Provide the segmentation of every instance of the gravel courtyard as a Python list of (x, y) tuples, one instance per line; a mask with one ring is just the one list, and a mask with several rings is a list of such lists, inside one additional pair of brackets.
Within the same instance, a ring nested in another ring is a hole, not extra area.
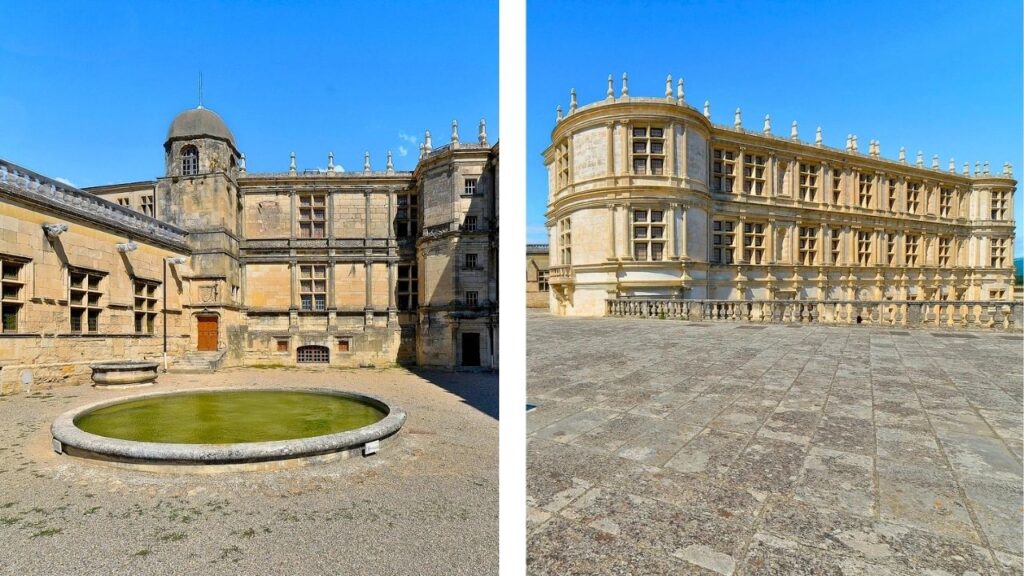
[(403, 407), (410, 416), (400, 433), (383, 444), (381, 454), (282, 471), (196, 475), (127, 471), (55, 454), (50, 448), (49, 426), (54, 417), (67, 409), (104, 398), (130, 395), (134, 391), (103, 391), (84, 386), (39, 391), (26, 395), (0, 397), (0, 519), (0, 574), (191, 574), (496, 574), (498, 565), (497, 376), (492, 374), (413, 373), (403, 370), (225, 370), (213, 375), (162, 375), (152, 391), (213, 386), (264, 387), (270, 385), (331, 387), (371, 393)]
[(1020, 335), (829, 327), (800, 327), (614, 319), (566, 319), (532, 311), (528, 318), (528, 401), (538, 407), (528, 415), (528, 561), (530, 574), (860, 574), (1022, 574), (1022, 370), (1024, 347)]

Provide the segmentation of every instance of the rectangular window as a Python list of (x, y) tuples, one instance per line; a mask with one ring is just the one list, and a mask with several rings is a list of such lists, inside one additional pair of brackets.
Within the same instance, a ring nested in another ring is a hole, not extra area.
[(478, 306), (478, 291), (465, 291), (465, 304), (468, 306)]
[(897, 238), (896, 234), (892, 232), (885, 233), (886, 243), (886, 259), (887, 265), (892, 266), (896, 264), (897, 252)]
[(640, 175), (648, 174), (659, 175), (663, 174), (664, 162), (664, 128), (654, 126), (633, 126), (632, 131), (633, 173)]
[(130, 199), (129, 197), (121, 197), (123, 198), (118, 198), (117, 201), (119, 205), (125, 207), (129, 207), (131, 206)]
[(550, 288), (548, 282), (548, 278), (549, 272), (546, 270), (539, 270), (537, 278), (538, 286), (538, 290), (541, 292), (548, 292)]
[(1008, 266), (1007, 250), (1008, 240), (1001, 238), (991, 238), (991, 267), (996, 268), (1004, 268)]
[(556, 151), (556, 178), (558, 189), (563, 188), (569, 184), (569, 161), (568, 144), (566, 143), (559, 146)]
[(572, 240), (571, 220), (568, 216), (558, 221), (559, 243), (561, 259), (561, 265), (568, 266), (572, 264), (572, 253), (571, 244)]
[(396, 238), (415, 238), (418, 232), (418, 194), (413, 190), (403, 192), (396, 194), (397, 206), (395, 220)]
[(664, 223), (665, 215), (663, 210), (651, 209), (633, 209), (632, 234), (634, 259), (638, 261), (660, 261), (664, 259), (665, 228)]
[(909, 266), (915, 267), (919, 265), (920, 243), (920, 235), (906, 234), (905, 241), (906, 265)]
[(321, 265), (300, 265), (300, 295), (301, 309), (305, 311), (321, 311), (326, 310), (327, 280), (327, 266)]
[(314, 195), (304, 194), (299, 196), (299, 210), (298, 219), (300, 234), (300, 238), (324, 238), (326, 227), (326, 196), (322, 195)]
[(1009, 204), (1010, 192), (1006, 191), (991, 191), (991, 220), (1003, 220), (1009, 218)]
[(947, 218), (951, 216), (953, 203), (953, 193), (952, 189), (943, 187), (944, 188), (940, 188), (939, 201), (939, 213), (940, 217)]
[(748, 194), (763, 196), (765, 183), (765, 156), (756, 154), (744, 153), (743, 157), (744, 185), (744, 192)]
[(762, 264), (764, 255), (764, 248), (765, 236), (763, 223), (744, 223), (743, 234), (743, 257), (746, 262), (750, 264)]
[(989, 290), (989, 300), (1003, 300), (1006, 294), (1005, 290)]
[(735, 154), (732, 150), (714, 149), (714, 158), (712, 174), (713, 178), (712, 183), (712, 188), (713, 192), (726, 193), (732, 193), (735, 177)]
[(887, 189), (888, 209), (894, 213), (896, 210), (898, 200), (897, 187), (897, 180), (891, 178), (887, 180)]
[(134, 320), (135, 332), (138, 334), (154, 334), (157, 315), (157, 287), (160, 285), (154, 282), (140, 280), (134, 280)]
[(832, 264), (839, 264), (841, 257), (842, 235), (842, 231), (839, 229), (832, 229), (830, 232)]
[(946, 267), (950, 266), (951, 260), (950, 258), (951, 254), (951, 245), (952, 243), (950, 238), (946, 238), (940, 237), (938, 241), (938, 265), (941, 267)]
[(837, 205), (841, 204), (842, 194), (842, 170), (839, 168), (832, 168), (832, 204)]
[(814, 202), (817, 200), (818, 186), (818, 166), (810, 164), (799, 163), (800, 177), (800, 199), (806, 202)]
[(862, 208), (868, 208), (872, 207), (872, 202), (873, 194), (872, 185), (873, 177), (869, 174), (860, 174), (858, 184), (858, 205)]
[(418, 272), (416, 264), (400, 264), (398, 267), (398, 275), (396, 291), (398, 301), (397, 304), (399, 310), (410, 311), (417, 309), (418, 303)]
[(99, 272), (80, 269), (69, 269), (69, 304), (71, 333), (95, 333), (99, 331), (99, 321), (102, 310), (101, 304), (103, 295), (101, 288), (104, 274)]
[(337, 352), (350, 352), (350, 339), (342, 339), (337, 341)]
[(464, 269), (473, 270), (477, 269), (477, 254), (473, 253), (464, 255)]
[(23, 280), (23, 274), (25, 267), (25, 263), (11, 259), (0, 258), (0, 333), (15, 333), (19, 331), (19, 322), (21, 310), (24, 303), (25, 287)]
[(815, 227), (800, 227), (799, 232), (799, 260), (802, 265), (811, 265), (815, 264), (817, 255), (817, 235), (818, 229)]
[(907, 197), (906, 202), (906, 209), (909, 214), (918, 214), (920, 207), (920, 196), (922, 185), (920, 182), (907, 182), (907, 189), (906, 193)]
[(289, 339), (276, 339), (276, 351), (280, 353), (284, 353), (289, 351)]
[(869, 266), (872, 262), (872, 232), (858, 231), (857, 234), (857, 250), (858, 264), (862, 266)]
[(154, 199), (153, 195), (144, 195), (141, 199), (140, 209), (143, 214), (151, 217), (155, 217), (155, 210)]
[(727, 220), (713, 220), (713, 227), (712, 261), (719, 264), (732, 264), (734, 261), (734, 250), (735, 222)]
[(477, 191), (477, 184), (478, 180), (475, 178), (466, 178), (464, 181), (464, 186), (463, 195), (470, 196), (475, 195)]
[(464, 231), (469, 232), (473, 232), (477, 231), (477, 216), (473, 216), (467, 215), (464, 222)]

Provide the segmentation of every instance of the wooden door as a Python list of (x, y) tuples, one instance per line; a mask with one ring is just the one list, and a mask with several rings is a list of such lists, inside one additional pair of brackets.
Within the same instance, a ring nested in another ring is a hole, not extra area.
[(198, 330), (198, 343), (197, 350), (202, 351), (216, 351), (218, 348), (218, 316), (197, 316)]

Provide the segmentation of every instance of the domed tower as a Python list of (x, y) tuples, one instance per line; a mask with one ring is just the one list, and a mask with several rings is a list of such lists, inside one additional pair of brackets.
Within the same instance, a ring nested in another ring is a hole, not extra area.
[(217, 114), (201, 106), (178, 114), (170, 125), (164, 146), (166, 167), (165, 176), (158, 179), (156, 195), (163, 219), (188, 231), (188, 242), (193, 252), (186, 281), (191, 295), (189, 316), (192, 350), (203, 353), (227, 352), (226, 361), (241, 355), (242, 350), (227, 344), (238, 339), (240, 331), (244, 333), (244, 323), (238, 312), (242, 302), (242, 271), (239, 264), (239, 242), (242, 232), (243, 203), (237, 180), (238, 151), (231, 131)]

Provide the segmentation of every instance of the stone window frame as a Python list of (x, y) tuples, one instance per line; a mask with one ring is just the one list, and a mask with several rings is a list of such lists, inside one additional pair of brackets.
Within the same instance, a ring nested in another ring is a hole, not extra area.
[(323, 264), (299, 264), (299, 282), (300, 310), (308, 312), (322, 312), (327, 310), (328, 280), (328, 266)]
[(921, 191), (923, 188), (923, 183), (919, 181), (908, 181), (906, 187), (906, 212), (910, 214), (918, 215), (920, 214), (919, 210), (921, 205), (920, 199)]
[(147, 195), (142, 195), (140, 203), (140, 212), (145, 215), (152, 217), (155, 217), (155, 208), (154, 195), (149, 194)]
[(320, 345), (305, 345), (299, 346), (296, 350), (296, 362), (304, 364), (330, 364), (330, 348)]
[(905, 265), (909, 267), (917, 267), (921, 261), (921, 235), (917, 234), (906, 234), (904, 238)]
[(556, 148), (556, 185), (559, 189), (569, 185), (569, 148), (568, 141), (566, 140)]
[(861, 208), (872, 208), (874, 176), (872, 174), (862, 172), (858, 174), (858, 206)]
[(549, 274), (549, 270), (537, 270), (537, 283), (539, 292), (550, 292), (550, 286), (548, 282)]
[[(630, 208), (630, 235), (631, 249), (630, 253), (635, 261), (655, 262), (664, 261), (666, 256), (667, 211), (663, 208), (657, 207), (634, 207)], [(641, 249), (643, 253), (643, 258), (639, 258)]]
[(954, 202), (954, 192), (952, 188), (946, 187), (940, 187), (939, 194), (939, 216), (945, 218), (951, 217), (952, 213), (952, 209)]
[(765, 222), (749, 221), (744, 221), (742, 228), (742, 252), (743, 262), (755, 265), (760, 265), (765, 263), (766, 238), (767, 236)]
[(858, 230), (856, 234), (857, 262), (859, 266), (872, 266), (873, 242), (873, 233), (870, 231)]
[(729, 219), (714, 219), (712, 225), (712, 262), (718, 264), (729, 265), (736, 263), (736, 247), (737, 221)]
[(838, 265), (842, 256), (842, 229), (835, 228), (830, 230), (830, 250), (832, 258), (832, 265)]
[(897, 261), (898, 253), (897, 234), (892, 231), (888, 231), (885, 233), (886, 247), (886, 261), (888, 266), (895, 266)]
[(990, 192), (990, 210), (991, 220), (1003, 220), (1007, 219), (1010, 191), (993, 191)]
[(938, 266), (942, 267), (946, 267), (950, 265), (950, 259), (952, 252), (953, 243), (951, 237), (939, 237), (937, 244), (937, 258)]
[(76, 334), (95, 334), (99, 333), (100, 320), (104, 307), (102, 302), (104, 297), (103, 283), (108, 274), (100, 271), (74, 267), (69, 267), (67, 271), (68, 285), (69, 320), (70, 332)]
[(743, 182), (743, 192), (748, 195), (761, 196), (765, 195), (766, 183), (767, 154), (745, 151), (742, 152), (743, 172), (742, 176)]
[(194, 144), (187, 144), (180, 149), (181, 164), (181, 176), (194, 176), (199, 174), (199, 150)]
[(473, 196), (477, 194), (478, 180), (480, 179), (473, 177), (475, 178), (463, 178), (463, 196)]
[(814, 265), (817, 260), (818, 246), (818, 234), (819, 228), (816, 226), (800, 226), (798, 232), (798, 253), (799, 263), (806, 266)]
[(713, 192), (729, 194), (735, 192), (736, 168), (738, 161), (738, 151), (728, 148), (713, 148), (712, 175), (712, 182)]
[(798, 162), (799, 177), (800, 199), (805, 202), (816, 202), (819, 188), (820, 165), (810, 163)]
[(286, 354), (290, 352), (290, 338), (275, 338), (275, 354)]
[(399, 311), (415, 311), (418, 307), (418, 265), (414, 262), (403, 264), (397, 265), (396, 296), (396, 305)]
[(898, 197), (897, 178), (887, 178), (886, 180), (888, 197), (888, 208), (890, 212), (897, 212)]
[[(635, 175), (653, 175), (658, 176), (665, 175), (666, 157), (666, 138), (667, 131), (666, 126), (659, 124), (630, 124), (630, 161), (631, 173)], [(654, 135), (656, 130), (659, 135)]]
[(832, 201), (833, 205), (840, 205), (842, 200), (843, 182), (843, 171), (842, 167), (834, 166), (831, 171), (832, 183)]
[(463, 256), (463, 270), (476, 270), (479, 268), (478, 263), (478, 254), (474, 253), (465, 253)]
[(21, 327), (20, 322), (26, 299), (24, 293), (28, 290), (27, 283), (23, 280), (30, 261), (20, 258), (16, 258), (0, 254), (0, 333), (18, 333)]
[(568, 216), (558, 221), (559, 246), (561, 259), (560, 262), (562, 266), (571, 266), (572, 262), (572, 239), (571, 216)]
[(1006, 295), (1006, 291), (1003, 289), (988, 289), (988, 300), (1001, 300), (1005, 299)]
[(352, 339), (347, 337), (345, 338), (336, 338), (336, 343), (335, 345), (337, 353), (342, 354), (348, 354), (352, 353)]
[(297, 220), (300, 238), (326, 238), (327, 210), (327, 195), (323, 193), (300, 193), (298, 197)]
[(993, 268), (1003, 268), (1007, 267), (1007, 251), (1008, 239), (1004, 238), (992, 238), (990, 241), (990, 266)]
[(466, 232), (476, 232), (478, 228), (478, 217), (475, 215), (466, 215), (463, 226), (463, 230)]
[(396, 193), (395, 233), (397, 238), (415, 238), (418, 232), (418, 195), (414, 189)]
[(130, 208), (131, 206), (131, 202), (130, 197), (126, 196), (124, 197), (120, 197), (116, 199), (119, 206)]
[(157, 309), (158, 300), (156, 294), (160, 283), (152, 280), (137, 278), (133, 278), (133, 295), (134, 329), (136, 334), (144, 334), (153, 335), (156, 331)]
[(465, 290), (464, 293), (464, 302), (466, 306), (470, 306), (474, 307), (479, 305), (479, 292), (475, 290)]

